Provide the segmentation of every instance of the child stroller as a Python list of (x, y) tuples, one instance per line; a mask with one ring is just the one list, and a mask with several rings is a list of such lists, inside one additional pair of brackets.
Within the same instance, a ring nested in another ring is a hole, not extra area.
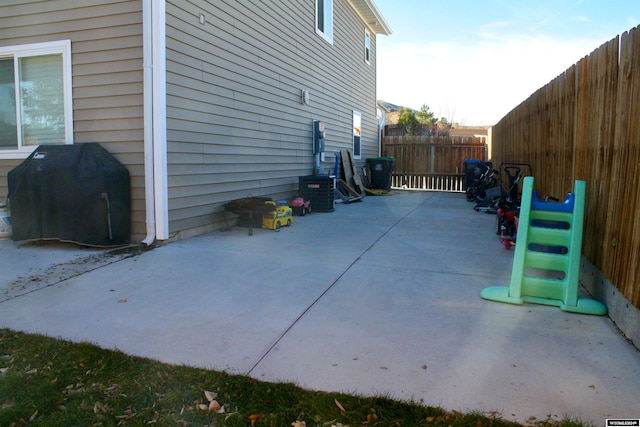
[(507, 185), (505, 185), (505, 181), (501, 179), (503, 191), (498, 202), (498, 206), (496, 212), (497, 220), (497, 233), (505, 249), (509, 249), (515, 245), (517, 236), (519, 211), (521, 202), (519, 185), (520, 181), (523, 176), (523, 168), (528, 168), (529, 175), (533, 175), (531, 167), (528, 163), (513, 163), (509, 162), (500, 164), (500, 176), (506, 176), (507, 180)]
[(501, 192), (501, 187), (499, 181), (499, 172), (491, 167), (491, 163), (487, 162), (481, 162), (479, 166), (474, 169), (474, 179), (470, 186), (466, 189), (466, 200), (475, 202), (474, 210), (478, 212), (495, 213), (497, 208), (497, 200), (500, 196)]

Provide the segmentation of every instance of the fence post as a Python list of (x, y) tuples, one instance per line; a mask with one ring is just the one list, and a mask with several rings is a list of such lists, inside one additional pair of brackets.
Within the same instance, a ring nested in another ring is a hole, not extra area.
[(432, 143), (430, 146), (430, 166), (429, 171), (430, 173), (434, 173), (435, 167), (435, 158), (434, 160), (435, 154), (435, 148)]

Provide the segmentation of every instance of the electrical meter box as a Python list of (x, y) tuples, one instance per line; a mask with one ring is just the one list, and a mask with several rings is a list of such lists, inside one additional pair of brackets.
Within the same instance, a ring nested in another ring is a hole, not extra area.
[(313, 154), (323, 153), (324, 151), (325, 127), (325, 123), (317, 120), (313, 120)]

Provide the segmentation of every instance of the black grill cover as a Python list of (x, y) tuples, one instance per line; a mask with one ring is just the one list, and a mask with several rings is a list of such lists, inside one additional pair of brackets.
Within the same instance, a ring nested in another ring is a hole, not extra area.
[(123, 165), (101, 146), (95, 142), (69, 145), (41, 145), (23, 162), (8, 173), (9, 198), (12, 220), (12, 234), (15, 241), (46, 239), (55, 239), (94, 246), (116, 246), (130, 243), (130, 215), (131, 205), (129, 172)]

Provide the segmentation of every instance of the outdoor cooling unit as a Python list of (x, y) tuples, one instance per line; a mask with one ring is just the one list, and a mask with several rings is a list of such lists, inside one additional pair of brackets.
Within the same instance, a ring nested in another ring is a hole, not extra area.
[(325, 175), (312, 175), (308, 176), (299, 176), (299, 188), (300, 196), (306, 200), (310, 200), (311, 212), (330, 212), (334, 210), (334, 180), (332, 177)]

